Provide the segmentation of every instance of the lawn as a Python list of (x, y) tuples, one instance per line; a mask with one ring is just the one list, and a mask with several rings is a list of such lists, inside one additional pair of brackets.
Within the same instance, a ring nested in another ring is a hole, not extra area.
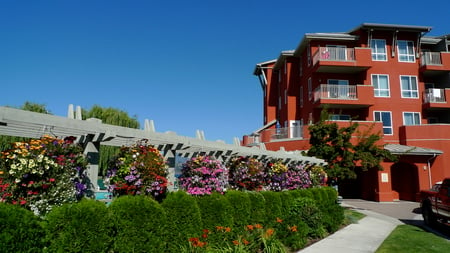
[(434, 252), (450, 252), (450, 240), (446, 240), (446, 239), (426, 231), (421, 228), (415, 226), (409, 225), (399, 225), (389, 236), (382, 244), (375, 253), (389, 253), (393, 252), (400, 253), (404, 252), (411, 253), (418, 252), (416, 253), (421, 253), (425, 252), (429, 253)]

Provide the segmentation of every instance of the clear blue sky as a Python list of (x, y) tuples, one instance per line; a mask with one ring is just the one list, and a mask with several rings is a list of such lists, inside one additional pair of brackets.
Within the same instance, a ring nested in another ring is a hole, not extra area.
[(137, 0), (76, 0), (40, 1), (0, 0), (0, 105), (18, 107), (27, 101), (43, 104), (55, 115), (66, 116), (69, 103), (87, 109), (96, 104), (105, 107), (113, 107), (137, 116), (142, 126), (145, 119), (154, 120), (157, 132), (173, 131), (180, 135), (193, 137), (197, 129), (203, 130), (208, 140), (223, 140), (231, 144), (233, 138), (248, 134), (262, 126), (262, 91), (257, 77), (252, 74), (256, 64), (277, 58), (281, 51), (295, 48), (305, 33), (324, 32), (345, 32), (365, 22), (429, 26), (434, 27), (430, 35), (450, 34), (450, 1), (436, 1), (432, 9), (425, 3), (421, 4), (406, 0), (369, 2), (365, 1), (235, 0), (222, 1), (210, 0), (149, 1)]

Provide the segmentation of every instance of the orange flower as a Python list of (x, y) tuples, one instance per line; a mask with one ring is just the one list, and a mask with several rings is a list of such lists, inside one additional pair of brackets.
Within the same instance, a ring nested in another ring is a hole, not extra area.
[(226, 227), (225, 230), (225, 232), (231, 232), (231, 228), (230, 227)]
[(283, 220), (277, 217), (276, 220), (276, 222), (281, 223), (282, 223)]
[(297, 226), (295, 225), (291, 227), (288, 227), (290, 231), (295, 232), (299, 231), (297, 230)]
[(255, 224), (254, 226), (256, 227), (254, 228), (261, 229), (264, 227), (260, 224)]
[(272, 236), (274, 232), (274, 230), (270, 228), (271, 229), (267, 229), (265, 233), (265, 238), (268, 238)]
[(224, 227), (222, 226), (216, 226), (216, 230), (220, 231), (224, 229)]
[(235, 245), (239, 245), (240, 244), (238, 240), (234, 240), (231, 242)]
[(245, 239), (242, 239), (242, 241), (244, 245), (248, 245), (250, 242)]
[(247, 230), (253, 230), (254, 228), (254, 226), (252, 225), (248, 225), (246, 226)]

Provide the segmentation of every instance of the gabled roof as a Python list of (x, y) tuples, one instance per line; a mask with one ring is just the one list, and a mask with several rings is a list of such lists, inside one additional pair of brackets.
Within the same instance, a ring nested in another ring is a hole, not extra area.
[(438, 155), (443, 154), (443, 151), (434, 149), (420, 147), (403, 145), (397, 144), (385, 144), (384, 148), (389, 151), (393, 154), (400, 155)]

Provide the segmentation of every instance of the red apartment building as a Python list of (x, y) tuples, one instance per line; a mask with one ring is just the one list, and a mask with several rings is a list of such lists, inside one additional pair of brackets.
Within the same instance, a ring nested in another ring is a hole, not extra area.
[(377, 201), (416, 200), (420, 190), (429, 188), (436, 182), (450, 175), (450, 42), (446, 36), (426, 36), (432, 27), (422, 26), (364, 23), (348, 32), (340, 33), (306, 33), (295, 50), (283, 51), (277, 59), (257, 64), (253, 74), (258, 77), (263, 91), (264, 125), (252, 134), (244, 136), (243, 143), (248, 146), (261, 145), (270, 150), (307, 150), (309, 145), (308, 126), (319, 120), (321, 110), (326, 107), (331, 115), (330, 119), (342, 124), (349, 124), (349, 120), (358, 121), (362, 128), (373, 127), (372, 132), (383, 134), (382, 143), (386, 149), (399, 156), (399, 160), (395, 163), (387, 161), (383, 163), (384, 171), (376, 170), (358, 173), (358, 180), (344, 182), (340, 187), (340, 195)]

